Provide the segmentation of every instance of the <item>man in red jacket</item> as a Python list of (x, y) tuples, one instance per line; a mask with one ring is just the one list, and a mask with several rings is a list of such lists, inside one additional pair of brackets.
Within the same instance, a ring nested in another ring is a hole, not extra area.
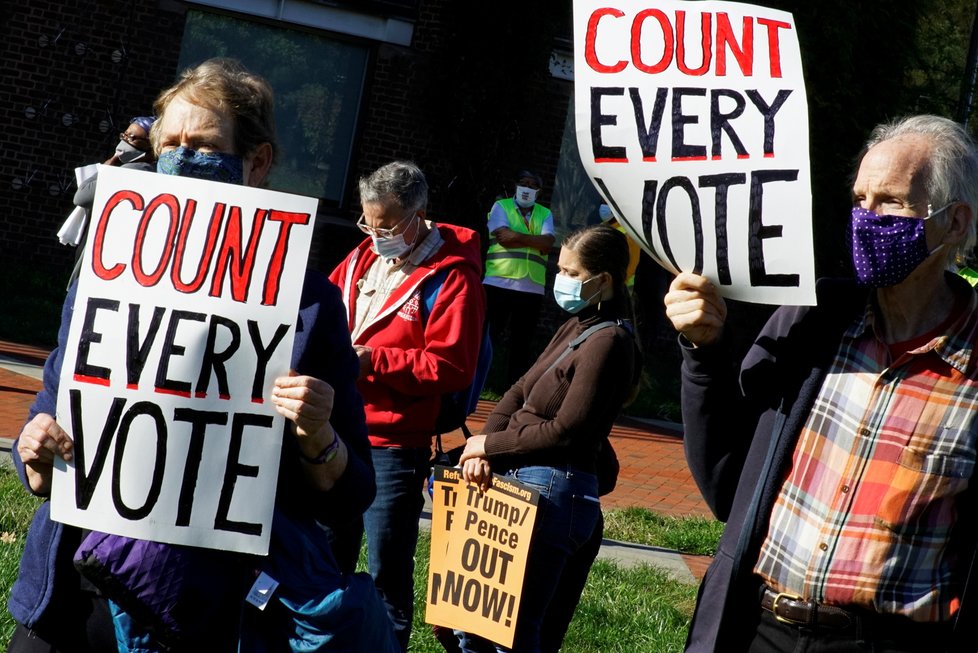
[[(423, 172), (411, 162), (395, 160), (359, 181), (362, 210), (357, 226), (368, 235), (329, 276), (342, 291), (352, 340), (360, 361), (359, 389), (363, 397), (377, 480), (377, 497), (364, 516), (369, 568), (389, 610), (402, 647), (406, 650), (413, 616), (413, 561), (418, 535), (418, 522), (423, 506), (423, 483), (429, 472), (432, 439), (442, 395), (469, 386), (476, 370), (485, 310), (485, 296), (481, 281), (481, 243), (476, 231), (426, 220), (428, 186)], [(433, 305), (425, 307), (424, 288), (429, 283), (440, 284)]]

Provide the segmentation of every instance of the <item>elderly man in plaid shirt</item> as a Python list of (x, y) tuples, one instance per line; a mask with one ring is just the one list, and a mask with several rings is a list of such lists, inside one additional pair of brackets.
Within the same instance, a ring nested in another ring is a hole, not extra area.
[(664, 301), (683, 350), (683, 407), (688, 462), (699, 486), (718, 518), (728, 522), (717, 555), (701, 587), (686, 651), (926, 652), (978, 650), (974, 561), (976, 519), (973, 487), (978, 427), (978, 295), (954, 270), (975, 245), (975, 212), (978, 205), (978, 158), (973, 141), (959, 124), (937, 116), (915, 116), (877, 127), (864, 150), (852, 189), (850, 238), (856, 280), (819, 281), (816, 307), (783, 307), (776, 311), (737, 369), (724, 336), (725, 306), (715, 287), (701, 275), (679, 274)]

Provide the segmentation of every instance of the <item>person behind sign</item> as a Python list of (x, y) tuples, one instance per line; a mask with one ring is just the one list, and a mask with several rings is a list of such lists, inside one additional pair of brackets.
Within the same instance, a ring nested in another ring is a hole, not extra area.
[(499, 344), (508, 333), (508, 354), (503, 366), (506, 385), (512, 385), (526, 368), (531, 358), (531, 346), (537, 327), (538, 318), (546, 285), (547, 257), (554, 243), (554, 219), (550, 210), (536, 201), (543, 185), (542, 177), (525, 169), (517, 174), (515, 196), (495, 201), (488, 214), (488, 229), (490, 236), (483, 282), (485, 286), (492, 341)]
[(603, 203), (599, 205), (598, 213), (601, 222), (613, 227), (622, 233), (626, 235), (629, 249), (629, 257), (628, 266), (626, 272), (626, 285), (631, 291), (634, 287), (635, 277), (636, 272), (641, 256), (641, 246), (627, 234), (624, 227), (620, 222), (614, 212), (609, 205)]
[[(373, 464), (377, 472), (377, 497), (364, 516), (369, 569), (387, 605), (403, 650), (407, 648), (413, 617), (413, 571), (419, 519), (423, 506), (422, 486), (430, 471), (431, 448), (441, 395), (465, 388), (475, 375), (485, 312), (485, 297), (481, 282), (481, 246), (478, 234), (470, 229), (427, 220), (428, 183), (421, 169), (410, 161), (392, 161), (358, 181), (362, 212), (356, 225), (368, 236), (331, 272), (330, 279), (341, 288), (353, 343), (360, 362), (358, 387), (364, 399)], [(422, 294), (428, 284), (441, 284), (430, 311)]]
[[(283, 546), (275, 539), (280, 523), (306, 525), (314, 533), (322, 525), (342, 529), (355, 522), (373, 499), (375, 488), (361, 399), (355, 387), (359, 366), (346, 329), (340, 292), (321, 274), (309, 271), (304, 282), (292, 356), (293, 375), (277, 378), (271, 391), (271, 403), (288, 421), (283, 443), (270, 557), (236, 566), (228, 553), (212, 552), (219, 567), (226, 566), (242, 576), (214, 576), (212, 606), (202, 597), (199, 613), (185, 615), (187, 631), (196, 633), (192, 650), (237, 651), (239, 622), (247, 624), (256, 639), (267, 637), (275, 646), (286, 648), (290, 617), (272, 605), (263, 613), (241, 602), (258, 568), (274, 559)], [(231, 60), (215, 59), (185, 71), (175, 85), (161, 94), (154, 107), (159, 118), (151, 133), (161, 172), (252, 186), (262, 185), (272, 165), (276, 151), (271, 89), (265, 80)], [(112, 616), (116, 616), (120, 647), (132, 644), (123, 638), (141, 636), (140, 647), (157, 651), (162, 645), (138, 617), (115, 608), (111, 614), (106, 599), (72, 567), (72, 557), (83, 536), (81, 529), (50, 521), (48, 501), (35, 514), (8, 607), (17, 624), (10, 648), (11, 652), (48, 650), (117, 651)], [(73, 459), (73, 442), (54, 418), (65, 346), (77, 284), (70, 289), (63, 311), (57, 346), (45, 364), (43, 386), (13, 447), (13, 461), (23, 483), (35, 496), (49, 496), (54, 458)], [(144, 575), (147, 584), (179, 581), (180, 570), (148, 564)], [(333, 561), (329, 546), (306, 554), (326, 562)], [(182, 548), (186, 556), (207, 549)]]
[[(484, 432), (468, 439), (460, 459), (465, 480), (489, 487), (492, 469), (523, 482), (541, 493), (526, 570), (512, 651), (541, 651), (541, 630), (550, 612), (563, 612), (563, 603), (577, 603), (582, 588), (557, 596), (554, 589), (561, 585), (569, 560), (588, 544), (600, 520), (599, 466), (615, 419), (637, 390), (641, 356), (632, 328), (634, 316), (625, 281), (628, 247), (624, 235), (607, 225), (595, 225), (573, 233), (562, 243), (553, 293), (558, 304), (572, 315), (557, 331), (547, 347), (518, 382), (509, 389), (486, 420)], [(482, 651), (481, 642), (467, 634), (460, 634), (462, 651)], [(585, 340), (570, 344), (586, 333)]]
[(737, 368), (730, 356), (725, 303), (713, 282), (691, 273), (678, 274), (664, 299), (667, 313), (678, 332), (683, 355), (682, 402), (686, 453), (690, 469), (711, 509), (726, 525), (716, 556), (702, 584), (687, 643), (687, 651), (848, 651), (929, 652), (978, 650), (975, 628), (975, 566), (974, 474), (978, 431), (978, 298), (966, 281), (950, 271), (975, 245), (975, 211), (978, 206), (978, 151), (962, 126), (942, 117), (921, 114), (877, 126), (864, 148), (853, 185), (849, 233), (856, 280), (820, 280), (815, 307), (783, 306), (775, 312)]
[[(156, 157), (150, 142), (149, 136), (152, 125), (156, 120), (155, 116), (138, 116), (131, 119), (125, 131), (119, 134), (120, 139), (113, 154), (102, 164), (152, 172), (156, 170)], [(64, 244), (71, 244), (77, 248), (75, 265), (69, 279), (68, 286), (77, 278), (80, 269), (83, 247), (77, 247), (85, 240), (97, 184), (97, 172), (80, 184), (73, 197), (74, 205), (84, 210), (83, 214), (72, 213), (68, 220), (58, 233)], [(73, 221), (82, 220), (80, 225)], [(63, 235), (66, 231), (73, 236)]]

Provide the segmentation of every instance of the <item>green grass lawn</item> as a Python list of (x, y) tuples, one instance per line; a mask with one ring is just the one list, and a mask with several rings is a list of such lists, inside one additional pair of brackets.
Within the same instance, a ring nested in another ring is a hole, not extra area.
[(28, 494), (13, 471), (6, 468), (0, 468), (0, 595), (3, 601), (3, 608), (0, 612), (0, 650), (6, 650), (14, 625), (13, 621), (6, 609), (6, 602), (13, 583), (16, 578), (28, 526), (39, 501)]
[[(598, 560), (593, 566), (574, 618), (568, 630), (562, 650), (577, 653), (677, 653), (682, 651), (696, 596), (696, 586), (676, 581), (663, 571), (651, 566), (623, 569), (608, 561)], [(415, 574), (415, 622), (410, 641), (411, 653), (444, 653), (443, 649), (432, 634), (431, 627), (423, 622), (427, 583), (429, 539), (426, 533), (422, 533), (419, 543)]]
[(723, 529), (723, 524), (715, 520), (692, 516), (688, 517), (664, 516), (642, 508), (627, 508), (605, 512), (605, 538), (672, 549), (689, 554), (713, 556), (716, 552), (716, 548)]
[[(612, 563), (599, 560), (594, 565), (576, 614), (566, 637), (564, 650), (579, 653), (666, 653), (682, 651), (697, 587), (671, 579), (665, 572), (649, 566), (625, 570)], [(605, 536), (609, 538), (677, 549), (687, 553), (713, 553), (722, 528), (719, 523), (698, 518), (672, 518), (660, 516), (643, 509), (607, 510)], [(29, 496), (11, 470), (0, 467), (0, 597), (5, 605), (17, 571), (27, 529), (39, 501)], [(415, 577), (416, 620), (411, 639), (411, 652), (416, 653), (438, 653), (444, 651), (424, 621), (424, 607), (427, 583), (429, 542), (427, 533), (422, 532), (417, 551)], [(15, 625), (4, 607), (0, 617), (0, 650), (5, 650)], [(362, 553), (360, 566), (365, 566), (365, 557)]]

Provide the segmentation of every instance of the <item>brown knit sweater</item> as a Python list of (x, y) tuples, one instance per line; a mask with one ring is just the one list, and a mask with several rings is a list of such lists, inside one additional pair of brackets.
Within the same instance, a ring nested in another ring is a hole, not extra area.
[(547, 369), (573, 339), (589, 327), (603, 321), (620, 317), (609, 307), (586, 309), (562, 324), (542, 354), (520, 380), (507, 392), (487, 419), (485, 449), (495, 472), (502, 473), (509, 469), (531, 465), (559, 465), (568, 463), (581, 470), (595, 473), (598, 453), (634, 384), (640, 363), (635, 340), (625, 327), (619, 325), (597, 331), (552, 369)]

